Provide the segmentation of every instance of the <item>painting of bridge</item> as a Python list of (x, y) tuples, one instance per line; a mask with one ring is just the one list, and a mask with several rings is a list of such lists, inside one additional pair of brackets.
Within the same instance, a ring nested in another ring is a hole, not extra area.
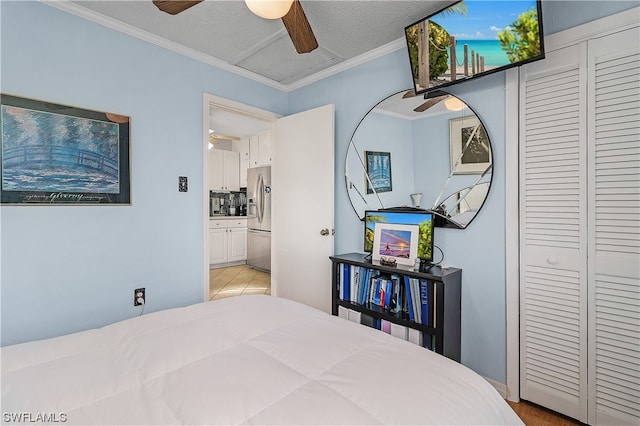
[(128, 203), (129, 194), (128, 145), (128, 117), (118, 122), (109, 119), (109, 114), (2, 95), (2, 104), (0, 108), (0, 121), (2, 133), (2, 203), (9, 203)]

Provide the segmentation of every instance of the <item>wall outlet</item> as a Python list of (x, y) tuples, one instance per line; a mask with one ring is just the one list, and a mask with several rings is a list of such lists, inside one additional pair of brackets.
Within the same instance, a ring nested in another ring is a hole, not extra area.
[(145, 303), (145, 288), (139, 288), (134, 290), (134, 306), (138, 306), (146, 304)]

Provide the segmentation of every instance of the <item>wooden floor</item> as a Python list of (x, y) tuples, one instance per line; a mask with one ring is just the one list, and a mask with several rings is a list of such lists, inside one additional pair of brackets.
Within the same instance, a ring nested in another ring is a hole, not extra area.
[(512, 408), (527, 426), (574, 426), (583, 424), (575, 420), (547, 409), (531, 403), (524, 401), (517, 403), (507, 401)]

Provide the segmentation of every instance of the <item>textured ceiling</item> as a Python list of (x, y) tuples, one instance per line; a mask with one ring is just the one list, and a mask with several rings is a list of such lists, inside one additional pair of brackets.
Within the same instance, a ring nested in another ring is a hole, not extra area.
[(326, 0), (300, 0), (320, 47), (311, 53), (301, 55), (296, 53), (281, 20), (265, 20), (251, 13), (242, 0), (207, 0), (177, 15), (172, 16), (158, 10), (150, 0), (93, 1), (51, 1), (47, 3), (147, 40), (166, 41), (165, 45), (177, 51), (181, 50), (228, 65), (231, 70), (247, 70), (244, 74), (284, 89), (318, 72), (400, 40), (404, 37), (404, 27), (455, 2), (451, 1), (417, 0), (413, 1), (393, 0), (378, 1)]

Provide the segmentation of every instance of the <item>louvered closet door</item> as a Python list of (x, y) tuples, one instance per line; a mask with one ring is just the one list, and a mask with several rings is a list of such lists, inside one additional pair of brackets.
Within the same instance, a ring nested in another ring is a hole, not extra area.
[(639, 49), (640, 31), (636, 28), (589, 42), (589, 70), (588, 97), (595, 100), (595, 106), (589, 113), (589, 228), (596, 231), (590, 233), (589, 248), (589, 424), (640, 425), (640, 173), (640, 56)]
[(521, 249), (520, 253), (521, 311), (520, 355), (521, 359), (521, 397), (585, 422), (587, 415), (586, 361), (587, 357), (586, 336), (587, 283), (586, 262), (587, 237), (586, 178), (586, 46), (582, 44), (548, 53), (545, 60), (527, 65), (521, 69), (520, 190), (520, 227)]

